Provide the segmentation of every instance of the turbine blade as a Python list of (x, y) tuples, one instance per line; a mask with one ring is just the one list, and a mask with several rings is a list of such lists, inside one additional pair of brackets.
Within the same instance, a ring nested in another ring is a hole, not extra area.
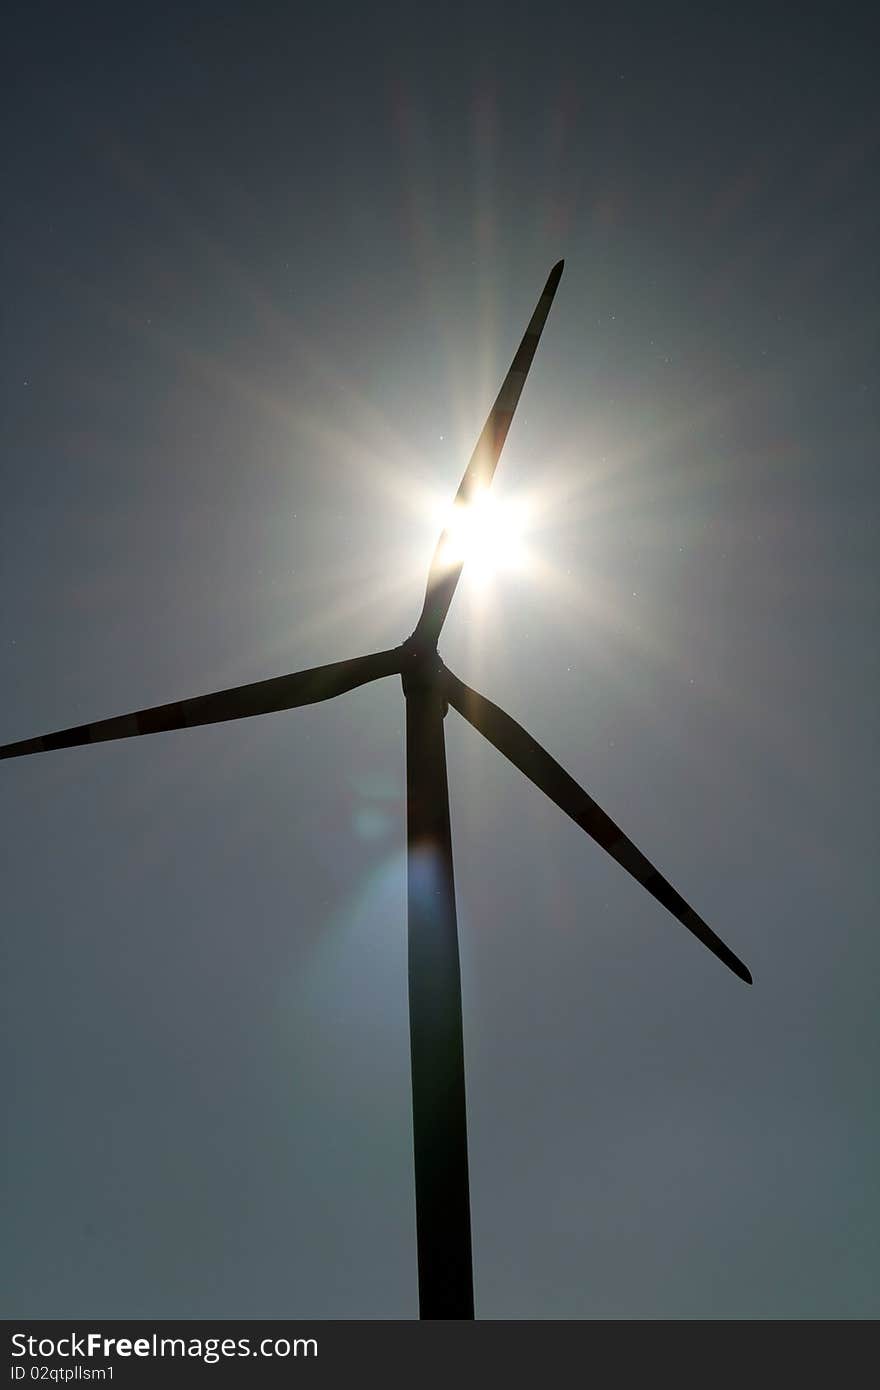
[[(464, 506), (471, 502), (479, 491), (490, 486), (518, 402), (563, 271), (564, 261), (560, 260), (552, 269), (524, 335), (485, 424), (457, 492), (454, 506)], [(437, 544), (429, 573), (423, 609), (414, 636), (436, 645), (463, 567), (461, 563), (451, 566), (444, 561), (444, 552), (448, 543), (448, 532), (444, 530)]]
[(695, 912), (599, 806), (517, 722), (497, 706), (467, 686), (444, 667), (442, 677), (448, 702), (624, 868), (635, 879), (743, 981), (753, 983), (748, 969)]
[(232, 720), (279, 711), (328, 699), (384, 676), (399, 673), (401, 662), (399, 649), (391, 649), (355, 659), (340, 662), (91, 723), (0, 747), (0, 759), (9, 758), (81, 745)]

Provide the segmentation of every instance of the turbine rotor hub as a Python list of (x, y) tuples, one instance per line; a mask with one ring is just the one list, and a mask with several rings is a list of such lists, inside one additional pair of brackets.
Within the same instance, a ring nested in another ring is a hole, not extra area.
[[(439, 688), (443, 664), (435, 645), (426, 642), (413, 636), (401, 645), (401, 678), (404, 695), (408, 698), (411, 693)], [(444, 697), (443, 706), (444, 717), (448, 707)]]

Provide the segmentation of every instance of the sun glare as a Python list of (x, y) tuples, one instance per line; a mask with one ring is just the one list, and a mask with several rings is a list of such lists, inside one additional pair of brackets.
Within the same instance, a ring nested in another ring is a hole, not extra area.
[(440, 520), (447, 534), (442, 557), (451, 566), (465, 563), (468, 577), (481, 584), (488, 582), (496, 573), (521, 568), (525, 557), (523, 507), (512, 502), (499, 502), (487, 490), (480, 490), (470, 503), (453, 505)]

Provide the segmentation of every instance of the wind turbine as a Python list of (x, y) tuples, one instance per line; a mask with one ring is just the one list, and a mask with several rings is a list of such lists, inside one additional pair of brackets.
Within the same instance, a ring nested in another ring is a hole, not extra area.
[[(474, 1315), (460, 974), (443, 720), (450, 705), (529, 778), (744, 982), (751, 983), (750, 972), (596, 803), (512, 717), (458, 679), (443, 663), (436, 648), (463, 566), (449, 526), (440, 536), (430, 567), (422, 612), (413, 633), (397, 648), (87, 724), (0, 747), (0, 759), (266, 714), (325, 700), (382, 677), (400, 675), (406, 702), (406, 758), (408, 875), (408, 963), (417, 1239), (420, 1311), (422, 1319), (472, 1319)], [(554, 265), (458, 488), (452, 516), (465, 514), (490, 484), (563, 271), (563, 260)]]

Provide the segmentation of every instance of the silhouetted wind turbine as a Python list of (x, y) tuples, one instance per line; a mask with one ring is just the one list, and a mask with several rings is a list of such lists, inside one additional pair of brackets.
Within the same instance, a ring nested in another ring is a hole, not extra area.
[[(400, 674), (406, 703), (409, 994), (420, 1317), (427, 1319), (469, 1319), (474, 1317), (460, 975), (443, 720), (450, 704), (568, 815), (744, 982), (752, 983), (750, 972), (594, 801), (514, 719), (452, 674), (440, 659), (436, 646), (463, 567), (447, 528), (440, 537), (431, 565), (422, 612), (413, 634), (397, 648), (85, 725), (0, 747), (0, 759), (265, 714), (325, 700), (382, 677)], [(490, 484), (564, 267), (561, 260), (552, 270), (459, 486), (454, 508), (467, 509)]]

